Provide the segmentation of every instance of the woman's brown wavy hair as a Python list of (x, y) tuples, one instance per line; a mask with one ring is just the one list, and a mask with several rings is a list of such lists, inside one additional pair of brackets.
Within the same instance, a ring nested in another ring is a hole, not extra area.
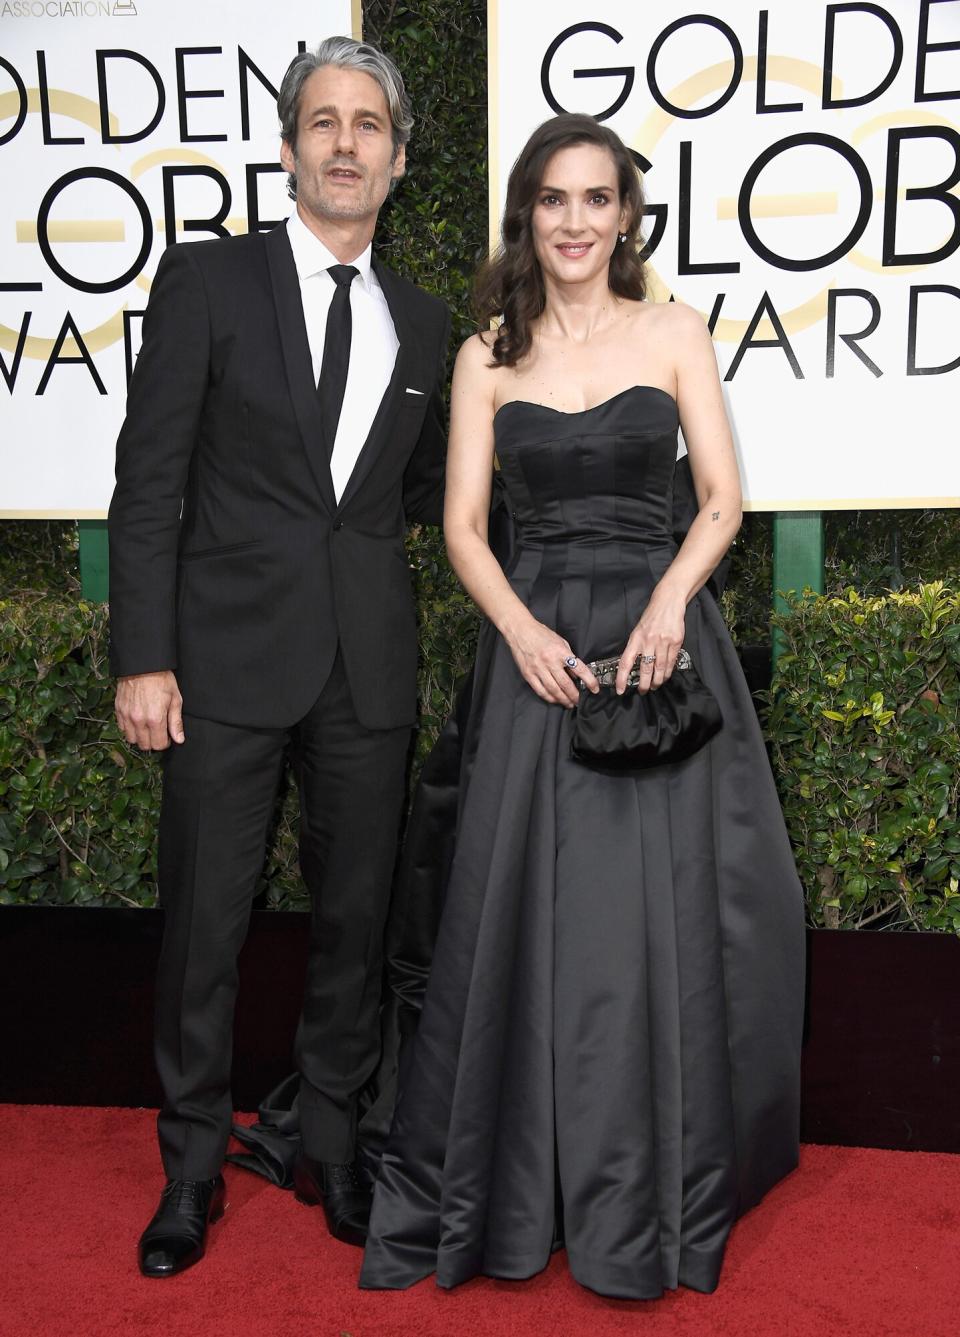
[(563, 114), (543, 123), (529, 138), (510, 172), (502, 224), (502, 244), (479, 272), (475, 290), (475, 306), (481, 329), (489, 328), (491, 321), (501, 321), (491, 351), (494, 366), (513, 366), (526, 355), (532, 343), (531, 323), (542, 314), (545, 302), (545, 288), (541, 268), (534, 249), (531, 218), (549, 161), (560, 150), (580, 144), (594, 144), (609, 151), (617, 171), (620, 202), (627, 207), (626, 242), (616, 245), (609, 262), (609, 287), (615, 295), (641, 301), (646, 295), (645, 269), (639, 253), (642, 246), (640, 228), (644, 210), (642, 185), (630, 153), (616, 134), (587, 114)]

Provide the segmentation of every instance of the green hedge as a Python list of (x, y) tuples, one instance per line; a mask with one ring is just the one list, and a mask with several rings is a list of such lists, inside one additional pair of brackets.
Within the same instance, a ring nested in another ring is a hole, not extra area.
[[(836, 593), (852, 585), (866, 596), (941, 578), (960, 581), (960, 510), (829, 511), (824, 514), (824, 560), (826, 593)], [(737, 642), (748, 646), (769, 642), (773, 583), (773, 516), (768, 513), (747, 513), (733, 548), (727, 591), (724, 596), (724, 615)]]
[(788, 649), (780, 659), (767, 724), (775, 772), (812, 923), (828, 927), (895, 927), (960, 931), (960, 831), (957, 812), (960, 789), (960, 595), (937, 581), (911, 591), (864, 598), (851, 589), (837, 597), (805, 596), (777, 620)]
[[(766, 721), (773, 765), (813, 924), (960, 930), (960, 833), (957, 822), (960, 781), (960, 596), (936, 581), (911, 591), (864, 598), (852, 590), (826, 598), (806, 595), (775, 620), (785, 639)], [(115, 728), (105, 652), (108, 619), (103, 607), (27, 592), (0, 604), (0, 878), (0, 903), (151, 905), (154, 895), (153, 841), (159, 785), (159, 764), (123, 744)], [(409, 539), (421, 622), (421, 727), (417, 756), (425, 753), (451, 704), (456, 681), (470, 664), (477, 616), (443, 562), (436, 562), (416, 532)], [(304, 903), (295, 863), (296, 798), (288, 791), (278, 809), (278, 829), (262, 882), (266, 905), (300, 909)]]
[(123, 744), (113, 719), (111, 683), (106, 662), (107, 620), (105, 610), (82, 601), (27, 594), (0, 604), (0, 642), (4, 646), (0, 670), (0, 903), (121, 904), (152, 904), (154, 897), (153, 831), (158, 789), (158, 764)]

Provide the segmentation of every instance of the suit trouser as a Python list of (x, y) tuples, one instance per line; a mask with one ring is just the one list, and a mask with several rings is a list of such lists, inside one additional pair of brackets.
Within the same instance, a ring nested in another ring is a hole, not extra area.
[(292, 729), (248, 729), (185, 716), (186, 741), (166, 752), (159, 836), (159, 889), (166, 920), (156, 990), (156, 1060), (165, 1098), (157, 1125), (165, 1172), (171, 1178), (206, 1179), (220, 1172), (232, 1119), (230, 1074), (238, 954), (246, 935), (253, 895), (264, 864), (266, 841), (287, 747), (291, 746), (300, 789), (300, 865), (312, 902), (309, 962), (295, 1052), (299, 1070), (301, 1135), (307, 1156), (342, 1163), (355, 1156), (356, 1098), (378, 1060), (384, 928), (402, 808), (409, 727), (372, 732), (357, 722), (339, 653), (326, 685), (310, 713)]

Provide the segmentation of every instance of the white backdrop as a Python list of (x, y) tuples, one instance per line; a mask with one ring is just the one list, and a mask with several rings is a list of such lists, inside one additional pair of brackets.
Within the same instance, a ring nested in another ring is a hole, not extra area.
[(152, 276), (166, 242), (209, 239), (214, 225), (234, 234), (285, 216), (290, 208), (278, 163), (279, 141), (274, 93), (293, 54), (336, 32), (360, 36), (359, 0), (44, 0), (0, 0), (0, 516), (101, 517), (112, 493), (115, 438), (122, 420), (128, 370), (139, 346), (141, 320)]
[(549, 3), (489, 0), (490, 54), (491, 235), (496, 237), (509, 168), (532, 129), (558, 111), (587, 111), (608, 123), (645, 162), (645, 189), (651, 206), (653, 296), (686, 301), (710, 318), (740, 456), (746, 503), (758, 511), (960, 504), (960, 0), (896, 0), (852, 9), (818, 0), (728, 0), (709, 6), (674, 0), (553, 0)]

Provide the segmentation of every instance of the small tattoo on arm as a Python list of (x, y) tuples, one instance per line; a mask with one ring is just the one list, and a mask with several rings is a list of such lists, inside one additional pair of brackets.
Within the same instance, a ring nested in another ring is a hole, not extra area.
[(712, 513), (712, 520), (717, 521), (720, 516), (720, 511), (716, 511)]

